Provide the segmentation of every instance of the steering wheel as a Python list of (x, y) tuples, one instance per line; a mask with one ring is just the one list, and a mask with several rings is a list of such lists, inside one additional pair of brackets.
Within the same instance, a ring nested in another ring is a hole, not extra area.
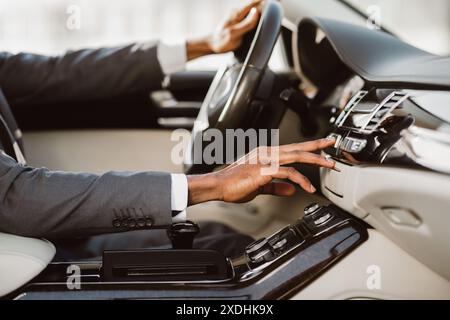
[(196, 173), (200, 171), (198, 167), (202, 161), (198, 159), (199, 150), (193, 150), (201, 144), (195, 142), (202, 139), (205, 131), (209, 129), (217, 129), (224, 133), (226, 129), (232, 129), (239, 128), (250, 104), (260, 84), (280, 32), (283, 14), (281, 6), (277, 1), (269, 0), (265, 4), (257, 27), (243, 63), (236, 63), (230, 66), (225, 66), (219, 69), (214, 78), (203, 102), (191, 133), (191, 139), (184, 153), (184, 169), (186, 173)]

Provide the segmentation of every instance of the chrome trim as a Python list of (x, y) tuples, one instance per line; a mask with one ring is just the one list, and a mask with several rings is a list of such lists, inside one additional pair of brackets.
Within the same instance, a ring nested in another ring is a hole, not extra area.
[(13, 149), (16, 156), (17, 162), (22, 165), (27, 165), (26, 160), (20, 148), (20, 147), (16, 141), (14, 141), (13, 144)]
[(19, 129), (18, 129), (14, 131), (14, 135), (16, 139), (21, 139), (23, 136), (23, 134), (21, 130)]
[(362, 151), (366, 146), (367, 145), (367, 141), (368, 140), (364, 139), (355, 138), (347, 136), (347, 137), (343, 139), (339, 149), (350, 153), (358, 153)]
[(308, 206), (304, 209), (304, 215), (306, 216), (311, 214), (317, 211), (321, 207), (316, 203), (314, 203)]
[(356, 106), (368, 93), (368, 91), (364, 90), (360, 90), (353, 96), (344, 108), (340, 115), (338, 117), (335, 123), (339, 127), (341, 127)]
[[(385, 98), (371, 114), (369, 119), (366, 122), (359, 130), (359, 132), (364, 133), (370, 133), (374, 132), (383, 121), (401, 104), (409, 97), (410, 94), (399, 91), (395, 91)], [(394, 102), (394, 103), (385, 114), (381, 117), (376, 125), (372, 129), (368, 130), (366, 128), (375, 117), (380, 110), (384, 107), (390, 102)], [(393, 101), (395, 96), (401, 96), (397, 101)]]
[(256, 251), (260, 249), (268, 243), (267, 239), (265, 238), (263, 238), (256, 241), (255, 241), (249, 245), (245, 248), (246, 250), (247, 255)]
[[(102, 284), (107, 285), (113, 285), (148, 284), (186, 284), (186, 280), (166, 281), (145, 281), (139, 280), (141, 281), (133, 281), (101, 282)], [(189, 281), (189, 283), (196, 284), (217, 284), (224, 283), (233, 279), (236, 275), (230, 258), (226, 258), (229, 267), (230, 273), (229, 277), (225, 279), (215, 280), (195, 280)], [(31, 285), (47, 285), (62, 284), (59, 282), (36, 282)], [(89, 282), (82, 282), (82, 284), (95, 284), (99, 282), (87, 281)], [(60, 264), (64, 265), (69, 263), (63, 262), (50, 263), (53, 264)], [(74, 262), (68, 264), (78, 264)], [(80, 265), (85, 263), (81, 262)]]

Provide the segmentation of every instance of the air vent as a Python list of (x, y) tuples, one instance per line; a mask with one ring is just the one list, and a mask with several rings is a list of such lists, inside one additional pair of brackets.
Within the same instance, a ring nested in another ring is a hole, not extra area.
[(347, 104), (335, 122), (338, 127), (342, 126), (349, 115), (353, 110), (361, 101), (367, 94), (369, 92), (361, 90), (355, 94)]
[(366, 123), (360, 128), (360, 132), (372, 132), (377, 129), (380, 124), (385, 120), (388, 115), (398, 107), (399, 107), (402, 102), (408, 98), (408, 94), (403, 92), (393, 92), (380, 103), (370, 116)]

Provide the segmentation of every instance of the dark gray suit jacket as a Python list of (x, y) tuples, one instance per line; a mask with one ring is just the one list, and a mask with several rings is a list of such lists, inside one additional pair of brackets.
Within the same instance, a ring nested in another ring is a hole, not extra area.
[[(54, 172), (44, 168), (34, 168), (19, 164), (13, 158), (0, 150), (0, 232), (36, 237), (70, 237), (124, 231), (142, 228), (161, 227), (171, 223), (171, 183), (170, 174), (153, 172), (131, 173), (110, 172), (100, 176), (84, 173)], [(156, 55), (156, 44), (139, 45), (136, 44), (122, 47), (80, 50), (53, 57), (31, 54), (18, 54), (0, 53), (0, 87), (7, 99), (0, 99), (0, 121), (8, 127), (0, 130), (3, 137), (9, 135), (13, 140), (17, 125), (9, 110), (8, 101), (12, 108), (20, 105), (30, 107), (34, 104), (51, 103), (72, 100), (98, 99), (138, 90), (149, 90), (159, 86), (164, 77)]]

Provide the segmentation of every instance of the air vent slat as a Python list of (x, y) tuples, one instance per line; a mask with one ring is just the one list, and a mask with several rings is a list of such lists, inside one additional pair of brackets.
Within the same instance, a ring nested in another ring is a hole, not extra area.
[(387, 96), (383, 101), (378, 104), (364, 100), (365, 97), (368, 93), (368, 91), (358, 91), (347, 104), (335, 122), (338, 127), (344, 127), (364, 133), (370, 133), (376, 130), (395, 109), (400, 108), (404, 100), (408, 98), (409, 95), (400, 91), (394, 92)]
[(383, 105), (381, 109), (388, 109), (392, 108), (395, 104), (397, 102), (390, 102), (386, 103), (385, 105)]
[(342, 126), (349, 115), (353, 110), (366, 95), (367, 95), (368, 91), (361, 90), (353, 96), (351, 100), (348, 102), (343, 111), (339, 116), (335, 122), (338, 127)]
[(372, 113), (365, 125), (361, 127), (360, 131), (368, 131), (372, 132), (377, 129), (380, 124), (384, 121), (386, 117), (388, 117), (390, 113), (400, 106), (408, 97), (408, 95), (402, 92), (394, 92), (391, 94), (379, 104), (375, 111)]

